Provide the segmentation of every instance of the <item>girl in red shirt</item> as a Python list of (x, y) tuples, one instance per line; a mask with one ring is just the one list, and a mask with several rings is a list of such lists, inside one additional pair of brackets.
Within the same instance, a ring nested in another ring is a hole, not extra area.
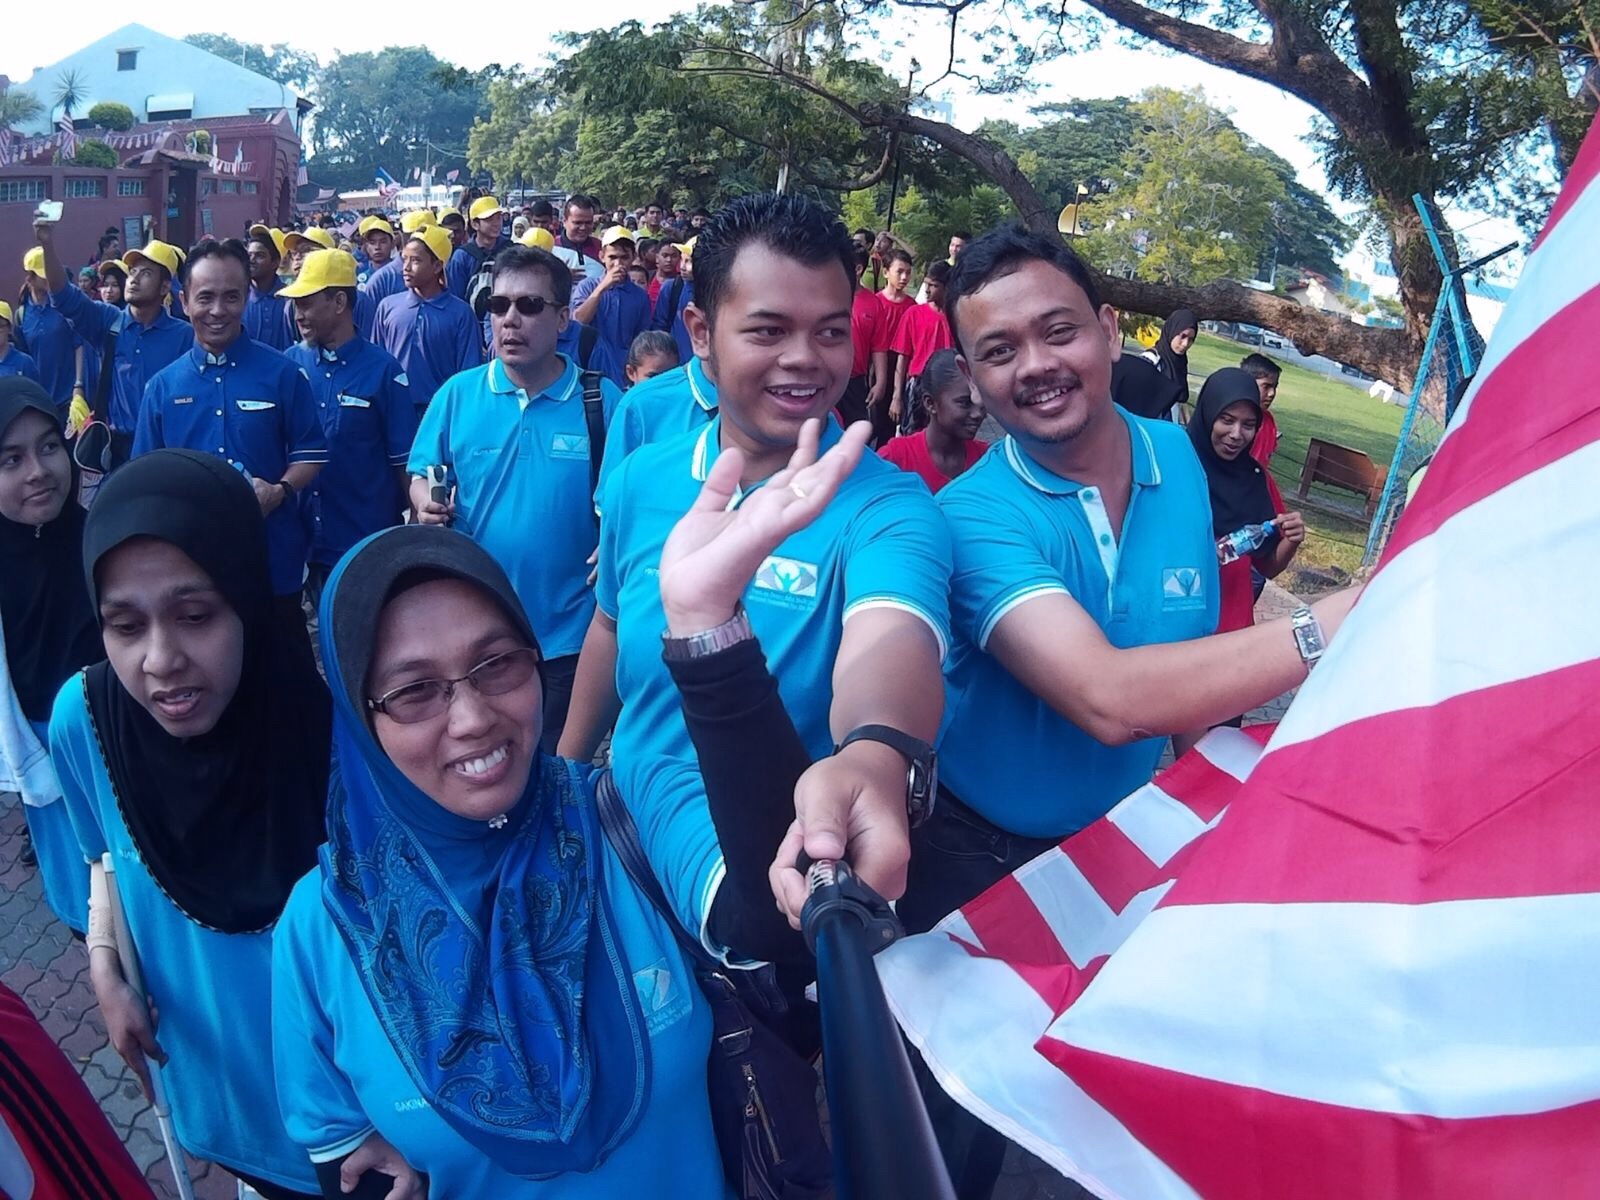
[(918, 474), (933, 493), (974, 464), (989, 446), (976, 436), (987, 415), (982, 397), (976, 395), (959, 369), (954, 349), (941, 349), (930, 356), (915, 383), (915, 401), (927, 411), (928, 423), (924, 430), (892, 438), (879, 449), (879, 455), (902, 469)]
[(1229, 367), (1217, 371), (1204, 382), (1187, 430), (1207, 477), (1215, 535), (1219, 540), (1246, 526), (1273, 520), (1276, 531), (1258, 551), (1221, 565), (1219, 633), (1253, 625), (1253, 599), (1250, 574), (1251, 563), (1265, 578), (1274, 578), (1286, 568), (1305, 538), (1305, 524), (1299, 512), (1281, 513), (1269, 489), (1265, 470), (1250, 456), (1249, 449), (1258, 432), (1263, 411), (1256, 382), (1245, 370)]

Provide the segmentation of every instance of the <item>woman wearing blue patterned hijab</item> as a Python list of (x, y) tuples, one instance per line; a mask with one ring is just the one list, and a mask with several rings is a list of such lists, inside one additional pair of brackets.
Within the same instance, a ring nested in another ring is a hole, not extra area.
[(328, 581), (321, 608), (321, 652), (334, 700), (334, 759), (328, 806), (329, 839), (317, 869), (298, 884), (276, 934), (274, 1023), (280, 1103), (291, 1134), (318, 1164), (340, 1164), (351, 1182), (370, 1166), (407, 1178), (426, 1174), (432, 1200), (460, 1197), (595, 1197), (627, 1194), (654, 1181), (683, 1196), (726, 1195), (705, 1092), (710, 1016), (669, 930), (606, 850), (593, 807), (589, 767), (542, 755), (538, 643), (504, 573), (481, 547), (447, 528), (406, 526), (374, 535), (347, 555)]

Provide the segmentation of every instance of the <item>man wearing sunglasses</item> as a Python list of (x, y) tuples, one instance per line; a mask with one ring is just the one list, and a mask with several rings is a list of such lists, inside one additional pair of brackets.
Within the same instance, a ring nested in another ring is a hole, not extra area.
[[(421, 523), (450, 524), (479, 542), (501, 563), (529, 614), (544, 653), (545, 718), (544, 747), (553, 752), (565, 722), (578, 655), (594, 609), (588, 563), (597, 546), (588, 428), (584, 411), (584, 386), (577, 364), (558, 352), (556, 343), (570, 322), (571, 274), (548, 250), (513, 244), (495, 257), (491, 293), (487, 302), (494, 356), (487, 365), (458, 373), (440, 387), (422, 421), (408, 461), (412, 504)], [(621, 392), (608, 380), (597, 379), (604, 419), (608, 425)], [(427, 475), (429, 467), (444, 467), (449, 497), (435, 501)]]

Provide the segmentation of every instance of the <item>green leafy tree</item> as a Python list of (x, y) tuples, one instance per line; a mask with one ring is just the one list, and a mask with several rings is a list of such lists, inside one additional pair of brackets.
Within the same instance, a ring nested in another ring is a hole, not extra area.
[(75, 153), (72, 161), (81, 166), (86, 166), (110, 169), (119, 166), (119, 160), (115, 150), (105, 142), (97, 139), (81, 139), (77, 143)]
[(1201, 93), (1152, 88), (1132, 108), (1139, 129), (1120, 162), (1118, 186), (1110, 200), (1111, 220), (1085, 240), (1093, 261), (1130, 267), (1135, 278), (1197, 287), (1216, 279), (1249, 277), (1270, 239), (1274, 208), (1288, 198), (1281, 178), (1251, 150), (1228, 119), (1205, 102)]
[(270, 45), (242, 42), (224, 34), (194, 33), (183, 38), (187, 43), (307, 94), (316, 84), (320, 63), (315, 55), (283, 43)]
[(1024, 129), (1009, 122), (988, 122), (977, 131), (1003, 146), (1019, 164), (1042, 197), (1061, 208), (1073, 202), (1078, 187), (1114, 177), (1120, 170), (1124, 153), (1136, 135), (1137, 123), (1131, 98), (1077, 100), (1034, 106), (1031, 113), (1044, 119), (1038, 125)]
[(44, 113), (44, 106), (34, 95), (26, 91), (7, 87), (0, 89), (0, 128), (9, 128), (26, 124), (36, 120)]
[(92, 105), (87, 114), (88, 119), (95, 127), (121, 131), (130, 129), (135, 122), (135, 115), (128, 105), (113, 101), (102, 101)]

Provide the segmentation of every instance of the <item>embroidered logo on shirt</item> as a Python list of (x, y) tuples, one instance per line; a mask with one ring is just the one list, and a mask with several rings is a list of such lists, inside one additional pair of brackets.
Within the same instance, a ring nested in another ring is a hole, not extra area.
[(589, 438), (585, 435), (556, 433), (551, 436), (550, 453), (555, 458), (588, 460), (589, 454)]
[(338, 396), (338, 401), (341, 407), (364, 408), (370, 408), (371, 404), (370, 400), (349, 394), (341, 393)]
[(426, 1101), (419, 1097), (412, 1097), (404, 1100), (398, 1100), (394, 1102), (394, 1112), (401, 1113), (425, 1111), (429, 1108)]
[(406, 374), (402, 372), (397, 374), (395, 377), (395, 382), (399, 385), (404, 386), (408, 386), (408, 379)]
[(175, 405), (193, 404), (193, 396), (183, 396), (181, 397), (176, 397), (170, 402)]
[(1162, 579), (1162, 608), (1167, 609), (1188, 609), (1204, 607), (1205, 601), (1203, 576), (1199, 569), (1193, 567), (1163, 568)]
[(241, 412), (257, 412), (273, 410), (276, 406), (274, 402), (259, 400), (237, 400), (236, 405)]
[(665, 959), (661, 958), (649, 966), (635, 972), (633, 976), (637, 996), (650, 1033), (654, 1034), (680, 1020), (688, 1011), (688, 999), (684, 990), (678, 987)]
[(817, 582), (817, 565), (779, 556), (769, 556), (762, 563), (753, 580), (753, 586), (761, 591), (778, 593), (788, 596), (803, 598), (815, 598)]

